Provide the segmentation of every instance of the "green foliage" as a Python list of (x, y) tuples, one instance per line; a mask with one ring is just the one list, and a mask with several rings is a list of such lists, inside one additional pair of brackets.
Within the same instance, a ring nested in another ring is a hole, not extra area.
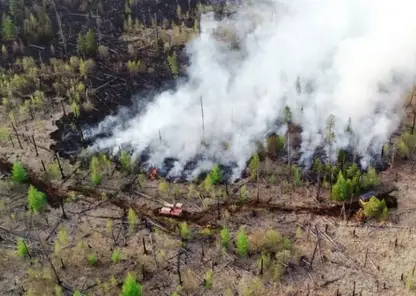
[(343, 201), (347, 199), (348, 197), (348, 189), (349, 189), (346, 181), (341, 171), (338, 175), (337, 181), (332, 187), (332, 192), (331, 190), (332, 197), (334, 200)]
[(54, 180), (58, 178), (59, 176), (59, 166), (54, 160), (53, 162), (48, 164), (47, 169), (47, 177), (52, 180)]
[(416, 276), (414, 268), (412, 271), (408, 272), (405, 278), (405, 284), (406, 288), (410, 291), (415, 291), (416, 289)]
[(292, 172), (293, 180), (293, 184), (297, 187), (301, 186), (302, 184), (301, 172), (299, 167), (294, 165), (293, 167), (292, 165)]
[(61, 286), (57, 285), (55, 285), (55, 296), (62, 296), (64, 295), (62, 290)]
[(211, 229), (208, 227), (203, 228), (200, 232), (200, 234), (206, 237), (212, 237), (213, 234), (212, 233)]
[(39, 213), (46, 203), (46, 195), (42, 192), (38, 191), (33, 185), (30, 185), (28, 191), (28, 202), (29, 210), (34, 213)]
[(395, 143), (395, 147), (397, 150), (397, 154), (401, 156), (406, 158), (411, 157), (412, 154), (414, 154), (416, 147), (416, 134), (412, 134), (408, 132), (403, 133), (398, 139), (397, 137)]
[(89, 264), (93, 266), (97, 264), (98, 260), (95, 254), (91, 254), (88, 256), (88, 260)]
[(80, 74), (85, 78), (92, 72), (95, 66), (95, 64), (94, 60), (90, 59), (89, 59), (85, 61), (84, 60), (80, 60), (79, 69)]
[(109, 56), (109, 51), (108, 47), (103, 45), (99, 45), (98, 48), (99, 55), (103, 58), (108, 58)]
[(254, 154), (249, 163), (250, 175), (251, 178), (257, 180), (258, 172), (259, 174), (260, 160), (258, 153)]
[(112, 220), (108, 218), (106, 221), (106, 231), (108, 234), (112, 234), (113, 228), (113, 222)]
[(236, 244), (237, 248), (237, 252), (240, 257), (245, 257), (248, 255), (249, 243), (248, 237), (245, 231), (244, 227), (241, 227), (237, 235), (237, 239)]
[(352, 178), (358, 175), (358, 176), (360, 175), (360, 171), (358, 165), (355, 163), (353, 163), (347, 170), (347, 172), (346, 170), (347, 176), (348, 178)]
[(213, 188), (213, 182), (211, 174), (208, 174), (204, 180), (203, 185), (204, 190), (207, 192), (211, 192)]
[(120, 155), (120, 160), (122, 168), (124, 171), (129, 172), (132, 170), (132, 161), (131, 157), (127, 152), (123, 151), (122, 151)]
[(204, 286), (209, 289), (211, 289), (213, 285), (213, 270), (212, 269), (208, 270), (205, 274), (204, 279)]
[(72, 105), (70, 105), (75, 118), (78, 118), (80, 115), (80, 107), (75, 100), (70, 104)]
[(364, 215), (368, 218), (375, 218), (383, 220), (386, 220), (388, 216), (388, 209), (384, 200), (380, 200), (373, 196), (374, 197), (371, 197), (369, 201), (364, 203), (363, 209)]
[(17, 241), (17, 252), (18, 256), (22, 257), (24, 258), (28, 256), (29, 252), (27, 247), (23, 239), (19, 238)]
[(92, 54), (96, 52), (97, 46), (96, 35), (94, 31), (90, 29), (89, 29), (85, 37), (85, 48), (86, 52)]
[(54, 34), (52, 26), (52, 22), (46, 10), (44, 9), (37, 9), (33, 13), (29, 13), (28, 17), (24, 20), (23, 24), (23, 28), (25, 39), (29, 41), (36, 42), (47, 39), (50, 39)]
[(4, 57), (7, 58), (8, 54), (8, 52), (6, 46), (3, 44), (1, 48), (1, 52)]
[(183, 222), (179, 224), (179, 232), (182, 239), (186, 239), (185, 240), (190, 238), (190, 231), (188, 226), (186, 222)]
[(138, 181), (139, 185), (141, 188), (145, 188), (147, 183), (147, 178), (145, 174), (141, 173), (140, 173), (138, 177)]
[(167, 193), (169, 190), (169, 184), (166, 180), (162, 179), (161, 179), (158, 186), (158, 189), (160, 193)]
[(221, 182), (222, 178), (222, 172), (218, 164), (215, 164), (211, 170), (209, 174), (211, 178), (212, 182), (212, 184), (219, 184)]
[(65, 245), (69, 243), (68, 234), (67, 230), (65, 228), (61, 228), (58, 232), (58, 241), (60, 245)]
[(127, 63), (127, 67), (131, 75), (132, 74), (138, 74), (136, 73), (140, 72), (141, 66), (142, 65), (140, 60), (136, 60), (136, 61), (129, 60)]
[(112, 257), (111, 257), (114, 264), (120, 263), (119, 262), (121, 258), (120, 251), (117, 249), (115, 249), (112, 254)]
[(249, 198), (249, 193), (246, 185), (243, 185), (240, 189), (240, 201), (245, 202), (247, 202)]
[(230, 234), (228, 229), (224, 227), (221, 231), (220, 234), (220, 243), (223, 248), (227, 249), (229, 245), (231, 239)]
[(130, 273), (129, 273), (123, 284), (121, 296), (143, 296), (143, 291), (142, 287)]
[(3, 40), (10, 41), (15, 40), (16, 36), (16, 28), (11, 18), (7, 15), (3, 15), (2, 24), (2, 36)]
[(272, 229), (269, 229), (264, 232), (256, 233), (258, 234), (253, 236), (256, 240), (253, 241), (253, 245), (254, 244), (263, 251), (266, 251), (272, 253), (276, 253), (283, 250), (290, 250), (291, 248), (291, 242), (277, 231)]
[(93, 156), (91, 160), (90, 164), (91, 180), (94, 185), (97, 185), (101, 183), (102, 177), (102, 176), (100, 172), (101, 169), (100, 160), (97, 156)]
[(81, 292), (79, 291), (75, 291), (73, 294), (73, 296), (82, 296)]
[(281, 136), (269, 136), (267, 140), (267, 152), (269, 156), (273, 159), (276, 158), (277, 154), (284, 148), (285, 141), (285, 137)]
[(370, 167), (367, 172), (367, 173), (362, 175), (361, 180), (361, 187), (364, 189), (369, 189), (380, 184), (380, 180), (375, 169), (376, 168)]
[(11, 176), (12, 180), (17, 183), (21, 183), (27, 181), (28, 175), (27, 177), (27, 173), (25, 169), (20, 162), (14, 162), (12, 167)]
[(30, 97), (30, 101), (32, 105), (36, 110), (41, 110), (43, 107), (44, 109), (45, 100), (45, 96), (43, 92), (36, 90)]
[(9, 11), (11, 15), (12, 16), (16, 19), (15, 20), (21, 21), (23, 17), (24, 13), (24, 4), (23, 0), (9, 0)]
[(131, 207), (128, 212), (128, 216), (129, 230), (131, 232), (133, 232), (138, 219), (136, 214), (134, 210)]
[(168, 59), (168, 64), (170, 68), (173, 78), (176, 79), (179, 77), (179, 68), (176, 53), (175, 51), (171, 56), (168, 56), (167, 61)]

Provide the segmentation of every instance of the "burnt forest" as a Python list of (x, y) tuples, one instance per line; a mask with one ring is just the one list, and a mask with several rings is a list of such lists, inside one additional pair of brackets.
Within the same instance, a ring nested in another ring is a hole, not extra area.
[[(0, 295), (67, 296), (95, 295), (150, 296), (263, 296), (270, 295), (313, 296), (416, 295), (416, 111), (415, 64), (416, 46), (402, 40), (416, 37), (416, 28), (406, 16), (396, 18), (408, 35), (385, 33), (385, 39), (403, 50), (403, 58), (374, 53), (362, 57), (341, 41), (343, 26), (328, 16), (332, 10), (342, 13), (326, 0), (301, 4), (297, 1), (123, 0), (2, 0), (0, 10)], [(343, 47), (326, 65), (341, 82), (335, 83), (311, 61), (331, 59), (333, 51)], [(357, 90), (371, 75), (377, 79), (377, 92)], [(363, 8), (362, 15), (377, 27), (377, 17), (385, 12)], [(397, 12), (413, 11), (410, 4), (397, 0)], [(370, 39), (368, 32), (362, 37), (384, 54), (377, 38)], [(371, 61), (347, 67), (352, 56)], [(389, 79), (372, 73), (400, 70)], [(331, 41), (338, 46), (323, 49)], [(329, 18), (325, 27), (318, 19)], [(361, 30), (351, 24), (356, 35)], [(338, 18), (351, 21), (346, 14)], [(293, 21), (306, 18), (305, 24)]]

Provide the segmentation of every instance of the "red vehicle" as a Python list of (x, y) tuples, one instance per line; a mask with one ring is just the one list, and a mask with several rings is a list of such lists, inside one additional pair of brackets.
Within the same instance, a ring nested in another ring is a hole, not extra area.
[(183, 204), (181, 203), (176, 203), (175, 205), (166, 203), (163, 207), (159, 209), (159, 214), (166, 216), (172, 216), (177, 217), (182, 216), (183, 211), (182, 206), (183, 208)]

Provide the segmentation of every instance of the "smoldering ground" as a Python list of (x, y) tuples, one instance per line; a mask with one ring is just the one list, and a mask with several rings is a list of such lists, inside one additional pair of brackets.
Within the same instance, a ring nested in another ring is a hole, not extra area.
[(326, 130), (328, 118), (333, 118), (333, 143), (330, 156), (333, 160), (338, 149), (353, 146), (357, 154), (362, 156), (362, 166), (367, 165), (399, 125), (403, 110), (404, 95), (414, 82), (416, 70), (416, 24), (413, 20), (416, 2), (409, 0), (270, 0), (266, 1), (251, 1), (238, 6), (235, 13), (218, 21), (211, 12), (201, 17), (201, 34), (187, 45), (186, 51), (190, 58), (186, 79), (178, 82), (176, 89), (165, 91), (130, 110), (108, 118), (92, 130), (92, 135), (105, 132), (109, 135), (99, 139), (91, 146), (91, 150), (112, 149), (115, 154), (120, 147), (131, 146), (135, 158), (147, 152), (147, 164), (162, 167), (165, 159), (175, 159), (168, 174), (179, 176), (190, 161), (198, 160), (189, 177), (217, 163), (234, 166), (234, 176), (239, 175), (256, 148), (256, 142), (263, 141), (269, 132), (286, 133), (285, 107), (290, 107), (293, 123), (302, 127), (301, 162), (308, 164), (317, 147), (326, 147)]

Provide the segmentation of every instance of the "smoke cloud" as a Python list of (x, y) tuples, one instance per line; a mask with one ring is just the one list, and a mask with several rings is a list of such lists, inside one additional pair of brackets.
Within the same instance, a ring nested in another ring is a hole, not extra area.
[[(226, 19), (215, 20), (213, 14), (202, 15), (200, 35), (187, 45), (186, 50), (190, 58), (186, 81), (178, 83), (177, 89), (160, 93), (144, 106), (140, 104), (133, 110), (105, 119), (92, 133), (110, 132), (111, 136), (95, 141), (92, 150), (111, 149), (116, 152), (119, 147), (127, 145), (133, 148), (135, 157), (146, 151), (150, 157), (148, 164), (161, 167), (165, 158), (175, 158), (174, 168), (168, 174), (173, 177), (180, 175), (188, 162), (198, 159), (198, 164), (189, 177), (217, 163), (234, 166), (234, 177), (241, 172), (256, 148), (256, 142), (263, 141), (268, 133), (273, 132), (283, 135), (286, 131), (284, 120), (284, 110), (287, 105), (292, 112), (293, 122), (302, 128), (301, 162), (308, 163), (317, 147), (324, 146), (326, 121), (330, 115), (335, 118), (333, 152), (353, 145), (356, 152), (362, 156), (364, 166), (389, 138), (398, 126), (403, 112), (403, 97), (415, 81), (416, 67), (416, 23), (413, 15), (416, 10), (416, 0), (270, 0), (253, 2), (238, 7), (236, 12)], [(354, 138), (345, 130), (350, 120)]]

